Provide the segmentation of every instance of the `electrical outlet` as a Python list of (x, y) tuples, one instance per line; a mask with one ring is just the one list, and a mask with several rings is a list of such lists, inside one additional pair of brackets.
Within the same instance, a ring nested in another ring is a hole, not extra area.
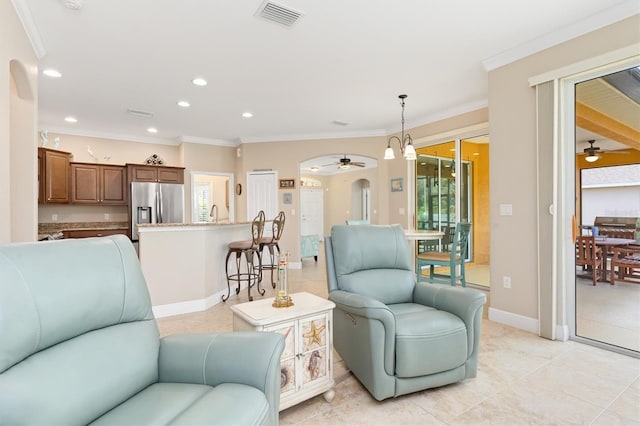
[(58, 219), (58, 215), (56, 214), (52, 214), (51, 218), (53, 222), (54, 221), (57, 221)]
[(511, 288), (511, 277), (509, 276), (503, 276), (503, 287), (509, 289)]
[(108, 213), (104, 213), (104, 218), (105, 220), (109, 220), (110, 218), (110, 214)]

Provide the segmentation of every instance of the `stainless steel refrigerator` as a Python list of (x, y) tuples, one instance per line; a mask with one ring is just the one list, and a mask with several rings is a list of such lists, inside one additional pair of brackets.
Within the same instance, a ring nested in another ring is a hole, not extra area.
[(138, 241), (138, 229), (137, 225), (143, 223), (184, 223), (184, 184), (161, 183), (145, 182), (131, 182), (131, 231), (132, 241)]

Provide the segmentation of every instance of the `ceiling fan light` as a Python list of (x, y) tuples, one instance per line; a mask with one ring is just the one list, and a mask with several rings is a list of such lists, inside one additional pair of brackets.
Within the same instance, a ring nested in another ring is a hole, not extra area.
[(591, 163), (597, 161), (599, 158), (600, 157), (594, 154), (593, 155), (589, 155), (585, 157), (585, 159), (586, 161)]
[[(384, 159), (386, 160), (390, 160), (395, 159), (395, 156), (393, 150), (390, 146), (388, 146), (385, 151), (384, 155)], [(415, 156), (415, 152), (414, 150), (414, 154)]]
[(350, 165), (348, 164), (340, 164), (339, 167), (339, 169), (344, 170), (346, 170), (350, 168)]

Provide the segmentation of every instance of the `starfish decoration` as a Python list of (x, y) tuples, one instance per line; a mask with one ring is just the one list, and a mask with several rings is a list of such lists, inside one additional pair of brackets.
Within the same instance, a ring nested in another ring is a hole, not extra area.
[(316, 327), (315, 322), (311, 320), (311, 330), (303, 335), (304, 339), (305, 338), (310, 340), (306, 343), (309, 345), (313, 344), (314, 342), (318, 344), (318, 345), (322, 345), (321, 338), (321, 334), (324, 329), (327, 328), (323, 325), (320, 327)]

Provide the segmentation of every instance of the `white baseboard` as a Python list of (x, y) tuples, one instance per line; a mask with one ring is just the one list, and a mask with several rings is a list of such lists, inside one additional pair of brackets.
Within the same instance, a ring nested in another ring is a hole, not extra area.
[(570, 334), (568, 325), (556, 325), (555, 334), (555, 339), (563, 342), (569, 340)]
[[(157, 305), (152, 307), (153, 312), (155, 319), (159, 318), (195, 312), (200, 312), (206, 310), (215, 305), (222, 302), (222, 296), (227, 294), (227, 289), (208, 296), (204, 299), (200, 299), (163, 305)], [(246, 284), (241, 286), (241, 291), (246, 288)], [(231, 288), (232, 294), (236, 292)]]
[(534, 333), (539, 335), (539, 321), (536, 319), (500, 310), (493, 308), (489, 308), (488, 314), (489, 320)]

